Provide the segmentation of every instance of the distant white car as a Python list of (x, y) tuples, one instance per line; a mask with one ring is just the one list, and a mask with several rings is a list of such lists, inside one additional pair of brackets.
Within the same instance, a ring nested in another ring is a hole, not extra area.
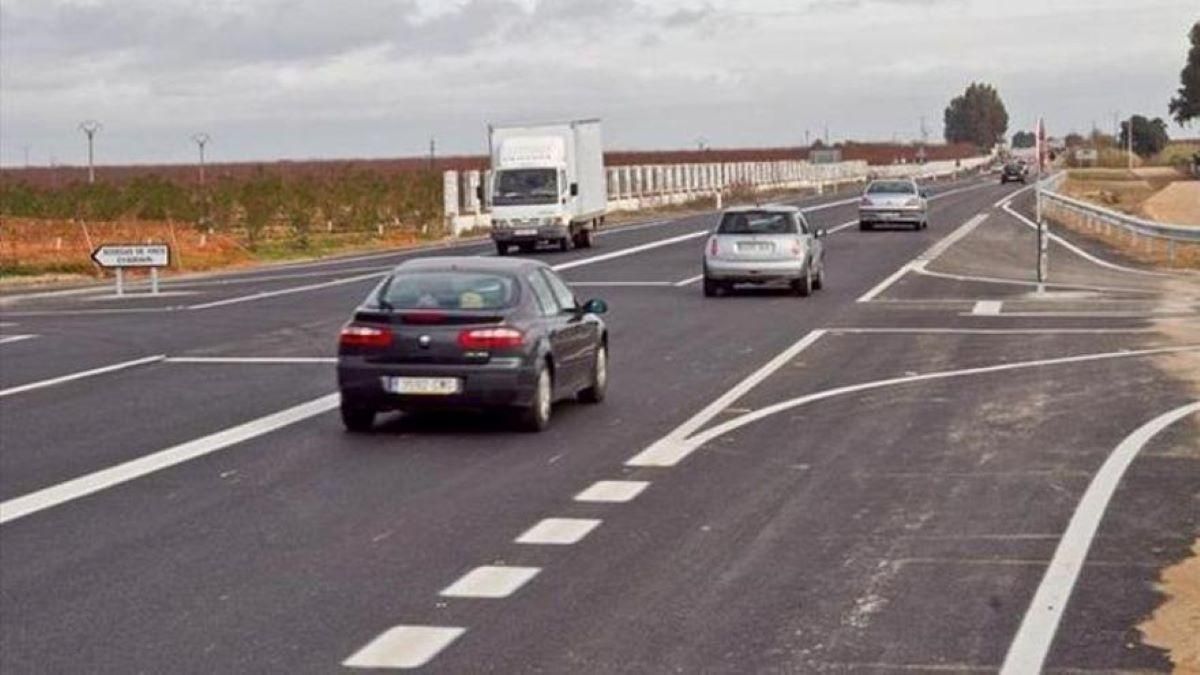
[(859, 207), (859, 230), (869, 230), (880, 224), (893, 225), (910, 225), (916, 230), (928, 228), (928, 211), (927, 192), (911, 179), (884, 179), (872, 181), (865, 189)]
[(705, 244), (703, 293), (710, 298), (732, 288), (736, 284), (753, 284), (786, 283), (799, 296), (809, 296), (813, 290), (821, 289), (825, 282), (824, 230), (812, 227), (797, 207), (772, 205), (730, 208), (723, 213), (720, 224)]

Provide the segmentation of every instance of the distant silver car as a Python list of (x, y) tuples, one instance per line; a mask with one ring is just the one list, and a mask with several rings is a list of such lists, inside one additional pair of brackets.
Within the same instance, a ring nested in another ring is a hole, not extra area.
[(927, 193), (913, 179), (882, 179), (872, 181), (864, 191), (859, 208), (859, 230), (869, 230), (880, 224), (893, 225), (910, 225), (916, 230), (928, 228), (928, 210)]
[(711, 297), (731, 289), (736, 284), (787, 283), (797, 295), (806, 296), (823, 287), (825, 282), (824, 230), (812, 227), (796, 207), (771, 205), (731, 208), (724, 211), (720, 224), (705, 244), (703, 288), (705, 296)]

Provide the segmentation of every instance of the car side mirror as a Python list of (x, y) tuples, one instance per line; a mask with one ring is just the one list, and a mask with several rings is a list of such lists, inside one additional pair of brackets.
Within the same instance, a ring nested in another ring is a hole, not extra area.
[(572, 197), (578, 196), (578, 183), (573, 183), (570, 184), (569, 192)]
[(920, 192), (920, 196), (923, 198), (928, 198), (929, 196), (929, 191), (926, 189), (921, 189)]
[(825, 228), (817, 228), (815, 231), (815, 237), (819, 239), (823, 239), (827, 236), (827, 232)]
[(598, 315), (605, 314), (608, 310), (607, 304), (604, 300), (598, 299), (591, 299), (584, 303), (582, 307), (582, 312), (589, 314), (594, 314)]

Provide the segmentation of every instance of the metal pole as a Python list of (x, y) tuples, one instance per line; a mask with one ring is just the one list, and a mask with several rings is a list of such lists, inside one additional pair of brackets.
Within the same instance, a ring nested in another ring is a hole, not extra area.
[(159, 292), (159, 284), (158, 267), (150, 267), (151, 293), (156, 296)]
[(123, 296), (124, 292), (124, 285), (123, 268), (117, 266), (116, 270), (115, 283), (115, 294), (118, 296)]
[(207, 143), (212, 139), (205, 131), (192, 135), (191, 140), (197, 144), (199, 153), (199, 181), (202, 188), (205, 183), (205, 151)]
[(1134, 167), (1133, 154), (1133, 136), (1134, 132), (1133, 127), (1133, 116), (1131, 116), (1128, 123), (1127, 141), (1128, 149), (1128, 162), (1129, 170), (1132, 171)]
[(87, 138), (88, 146), (88, 180), (89, 184), (94, 183), (95, 174), (94, 171), (94, 135), (103, 127), (100, 123), (94, 120), (85, 120), (79, 124), (80, 130), (84, 132)]

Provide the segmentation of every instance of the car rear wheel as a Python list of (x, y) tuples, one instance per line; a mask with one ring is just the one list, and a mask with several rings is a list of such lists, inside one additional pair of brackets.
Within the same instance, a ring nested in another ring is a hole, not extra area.
[(593, 366), (591, 385), (579, 393), (579, 399), (585, 403), (598, 403), (604, 400), (606, 393), (608, 377), (607, 370), (607, 345), (601, 344), (596, 351)]
[(593, 230), (589, 229), (583, 229), (576, 235), (574, 243), (577, 248), (591, 248), (593, 245)]
[(530, 432), (539, 432), (544, 430), (548, 427), (552, 410), (552, 379), (549, 369), (543, 364), (539, 369), (535, 377), (536, 381), (533, 399), (530, 405), (521, 411), (518, 420), (521, 428)]
[(820, 290), (824, 288), (825, 284), (825, 269), (823, 261), (819, 270), (813, 281), (813, 290)]
[(813, 288), (813, 278), (811, 268), (807, 268), (803, 278), (792, 281), (792, 290), (797, 296), (804, 297), (811, 295)]
[(715, 297), (719, 295), (723, 289), (720, 283), (704, 277), (703, 284), (704, 297)]
[(375, 410), (368, 407), (357, 405), (343, 400), (340, 406), (340, 412), (343, 424), (347, 431), (355, 433), (364, 433), (370, 431), (373, 427), (376, 414)]
[(507, 256), (509, 249), (509, 245), (506, 243), (496, 242), (497, 255), (502, 256)]
[(872, 229), (872, 224), (864, 221), (860, 221), (859, 226), (860, 231), (868, 231)]

